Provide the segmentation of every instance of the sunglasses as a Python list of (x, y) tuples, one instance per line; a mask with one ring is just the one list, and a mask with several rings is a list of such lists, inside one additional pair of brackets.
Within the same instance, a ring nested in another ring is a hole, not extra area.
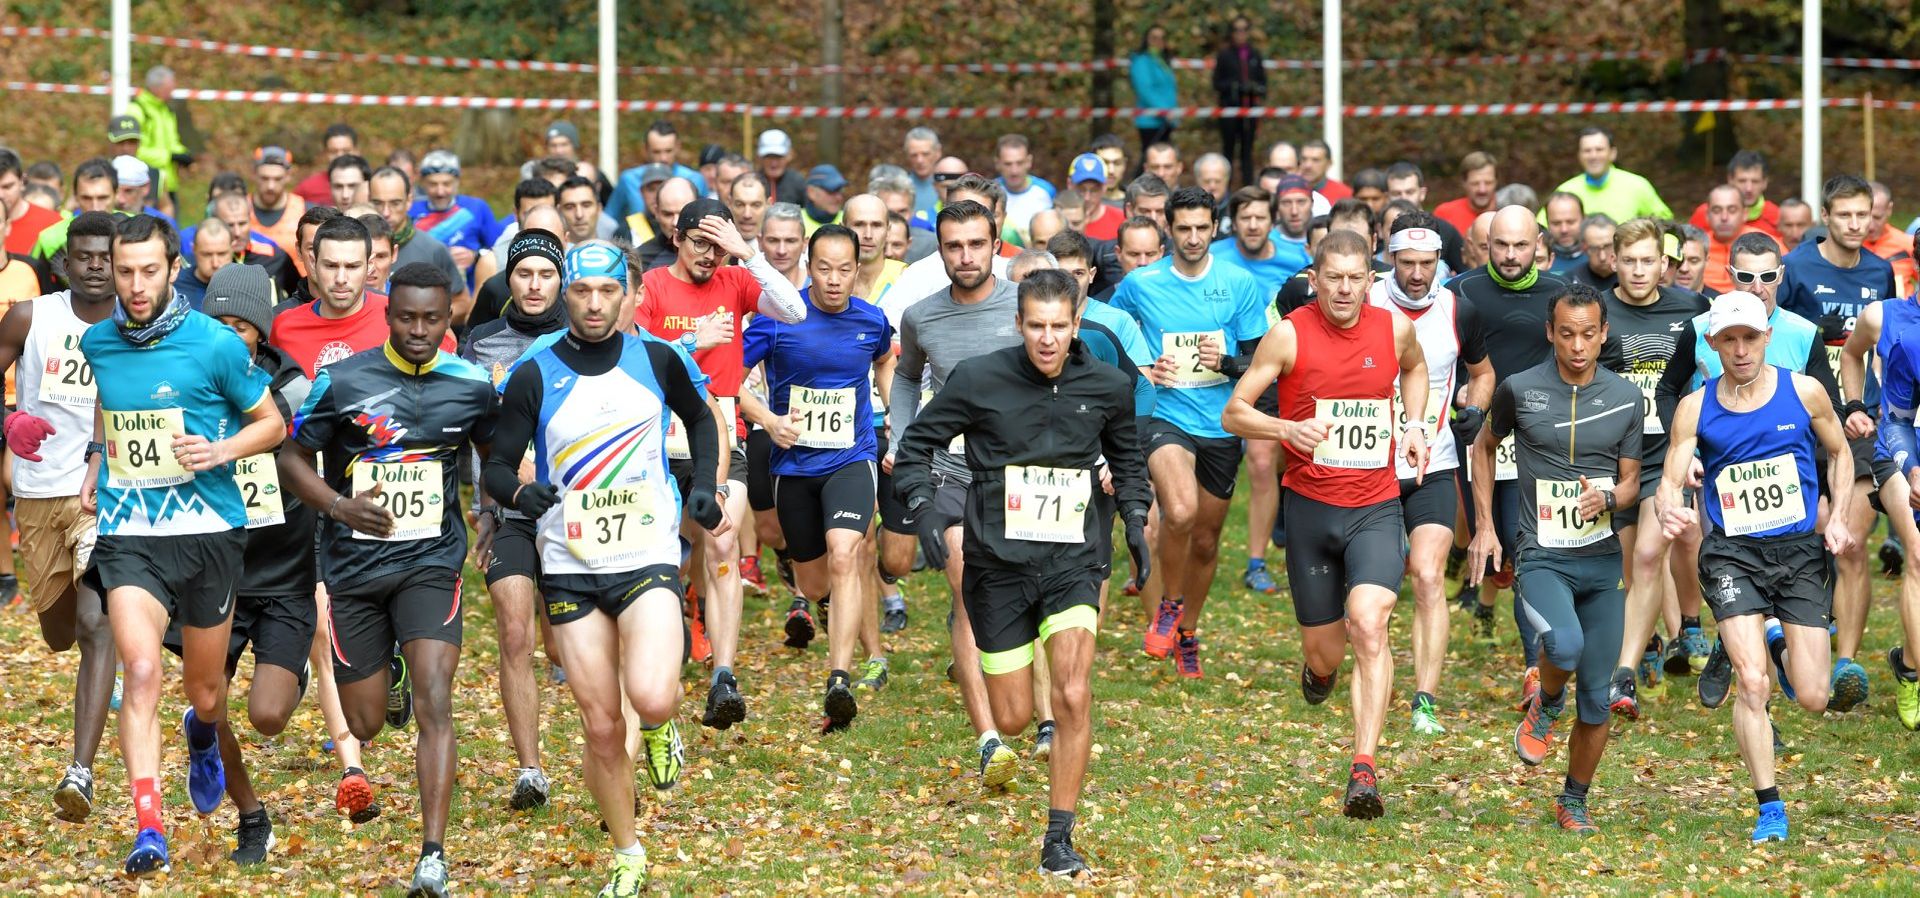
[(965, 176), (965, 173), (942, 173), (936, 172), (931, 177), (932, 183), (946, 183), (957, 180)]
[(1779, 281), (1783, 274), (1783, 267), (1776, 267), (1766, 271), (1758, 272), (1748, 271), (1728, 266), (1728, 272), (1735, 283), (1741, 285), (1751, 285), (1757, 282), (1761, 284), (1772, 285)]

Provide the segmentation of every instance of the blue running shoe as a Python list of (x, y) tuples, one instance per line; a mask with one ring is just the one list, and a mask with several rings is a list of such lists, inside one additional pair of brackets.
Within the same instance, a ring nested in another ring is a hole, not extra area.
[(1770, 841), (1786, 842), (1788, 837), (1788, 821), (1783, 802), (1773, 801), (1760, 806), (1757, 821), (1751, 837), (1752, 844), (1757, 845)]
[(1863, 667), (1851, 659), (1839, 659), (1835, 664), (1831, 686), (1830, 709), (1842, 713), (1852, 710), (1867, 699), (1869, 691), (1869, 678)]
[(1766, 637), (1768, 648), (1773, 664), (1778, 685), (1786, 698), (1791, 701), (1796, 700), (1796, 695), (1787, 671), (1785, 659), (1786, 646), (1783, 629), (1778, 623), (1769, 623), (1766, 629)]
[(170, 871), (170, 863), (168, 843), (163, 833), (153, 829), (141, 829), (136, 837), (135, 845), (125, 862), (125, 871), (131, 876), (142, 876)]
[(190, 734), (196, 719), (194, 711), (190, 706), (183, 716), (182, 733), (188, 737), (189, 761), (188, 787), (192, 801), (197, 812), (203, 815), (211, 814), (218, 809), (225, 795), (224, 770), (218, 747), (217, 737), (214, 743), (203, 749), (193, 749)]
[(1277, 594), (1279, 587), (1264, 565), (1259, 567), (1249, 567), (1243, 578), (1244, 585), (1252, 591), (1269, 595)]

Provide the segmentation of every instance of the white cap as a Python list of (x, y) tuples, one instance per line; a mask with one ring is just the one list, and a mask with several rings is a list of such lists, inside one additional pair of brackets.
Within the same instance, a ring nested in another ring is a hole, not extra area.
[(113, 157), (112, 164), (119, 186), (142, 186), (150, 183), (150, 171), (148, 165), (133, 155)]
[(793, 148), (790, 136), (782, 130), (776, 129), (769, 129), (762, 132), (759, 136), (757, 144), (757, 156), (773, 155), (790, 156)]
[(1721, 295), (1713, 300), (1709, 315), (1708, 337), (1713, 337), (1732, 327), (1747, 327), (1762, 333), (1770, 331), (1769, 317), (1763, 301), (1752, 293), (1744, 291), (1733, 291)]

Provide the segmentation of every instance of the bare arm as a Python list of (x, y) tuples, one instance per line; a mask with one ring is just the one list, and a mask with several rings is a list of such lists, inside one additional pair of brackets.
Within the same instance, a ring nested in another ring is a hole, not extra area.
[(1292, 323), (1283, 320), (1269, 331), (1261, 341), (1246, 372), (1234, 386), (1232, 395), (1222, 413), (1222, 426), (1230, 433), (1249, 439), (1282, 440), (1288, 439), (1292, 429), (1288, 421), (1258, 411), (1253, 404), (1255, 399), (1291, 370), (1297, 348), (1297, 337)]

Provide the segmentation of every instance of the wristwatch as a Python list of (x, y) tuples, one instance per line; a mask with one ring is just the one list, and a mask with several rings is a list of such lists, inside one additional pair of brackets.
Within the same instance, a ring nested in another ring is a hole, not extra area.
[(697, 350), (697, 339), (694, 332), (689, 331), (679, 337), (679, 343), (687, 352), (692, 352)]
[(1611, 512), (1616, 510), (1617, 502), (1617, 495), (1613, 489), (1602, 490), (1603, 493), (1606, 511)]

